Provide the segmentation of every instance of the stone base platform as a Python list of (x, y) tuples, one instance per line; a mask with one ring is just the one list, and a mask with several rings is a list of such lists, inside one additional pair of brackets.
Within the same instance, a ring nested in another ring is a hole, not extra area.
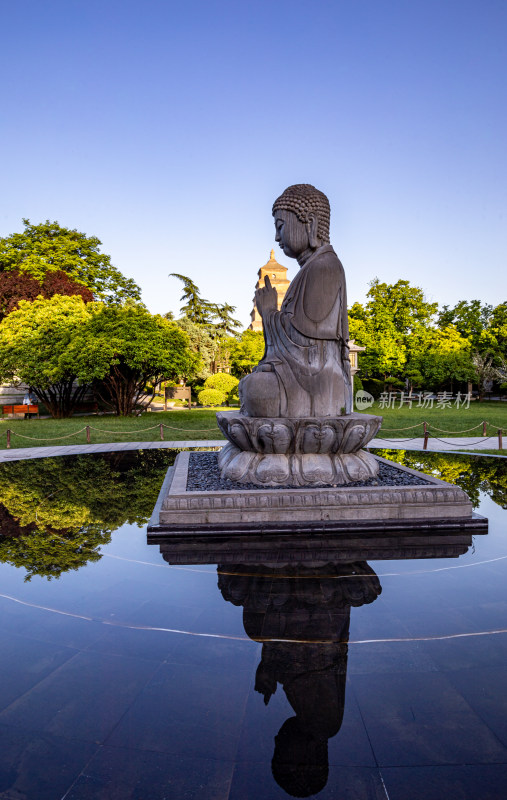
[[(174, 466), (169, 470), (161, 490), (148, 530), (149, 539), (161, 535), (203, 532), (208, 534), (261, 532), (292, 535), (297, 531), (318, 532), (385, 531), (474, 529), (478, 532), (487, 530), (487, 520), (474, 514), (468, 496), (459, 488), (433, 477), (396, 464), (400, 471), (421, 477), (428, 483), (416, 485), (339, 486), (330, 488), (260, 489), (205, 491), (187, 491), (187, 480), (190, 452), (179, 453)], [(380, 462), (393, 464), (375, 455)]]

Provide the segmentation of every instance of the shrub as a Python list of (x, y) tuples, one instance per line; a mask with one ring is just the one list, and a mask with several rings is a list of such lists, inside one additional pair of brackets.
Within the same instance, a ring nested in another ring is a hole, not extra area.
[(225, 392), (219, 390), (214, 388), (206, 388), (199, 392), (198, 397), (199, 403), (204, 406), (214, 406), (221, 405), (225, 402), (226, 398)]
[(227, 395), (238, 386), (239, 380), (233, 376), (227, 373), (217, 373), (207, 378), (204, 384), (205, 389), (209, 389), (218, 390)]

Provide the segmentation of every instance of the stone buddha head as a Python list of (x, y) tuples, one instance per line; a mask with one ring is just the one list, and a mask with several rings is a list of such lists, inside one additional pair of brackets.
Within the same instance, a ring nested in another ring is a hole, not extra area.
[(329, 242), (330, 205), (327, 197), (313, 186), (308, 184), (298, 184), (289, 187), (276, 199), (272, 210), (276, 231), (275, 238), (286, 255), (304, 262), (316, 249)]

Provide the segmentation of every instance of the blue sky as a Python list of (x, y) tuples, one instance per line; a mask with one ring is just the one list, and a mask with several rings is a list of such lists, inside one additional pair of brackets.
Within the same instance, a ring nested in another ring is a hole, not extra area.
[(178, 271), (194, 279), (206, 299), (237, 305), (237, 316), (248, 325), (257, 269), (267, 261), (271, 247), (293, 277), (298, 267), (275, 247), (270, 205), (289, 183), (309, 182), (331, 198), (331, 240), (346, 269), (349, 302), (362, 301), (374, 276), (391, 283), (402, 277), (423, 288), (429, 300), (450, 304), (473, 297), (495, 304), (507, 296), (507, 3), (502, 0), (340, 0), (219, 1), (105, 0), (2, 0), (0, 32), (2, 192), (0, 236), (22, 229), (21, 217), (37, 222), (48, 218), (99, 237), (116, 266), (142, 286), (144, 300), (152, 312), (179, 311), (180, 284), (167, 274)]

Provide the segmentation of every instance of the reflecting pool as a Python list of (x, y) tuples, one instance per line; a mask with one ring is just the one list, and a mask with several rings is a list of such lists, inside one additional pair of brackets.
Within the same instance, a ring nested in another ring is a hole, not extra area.
[(235, 800), (298, 797), (408, 800), (454, 798), (495, 800), (506, 795), (507, 768), (507, 459), (379, 450), (380, 454), (460, 485), (469, 494), (477, 511), (490, 519), (488, 535), (452, 534), (314, 536), (293, 541), (253, 536), (234, 541), (212, 536), (147, 544), (146, 526), (166, 471), (176, 455), (167, 449), (14, 462), (0, 467), (0, 800), (153, 800), (203, 798)]

